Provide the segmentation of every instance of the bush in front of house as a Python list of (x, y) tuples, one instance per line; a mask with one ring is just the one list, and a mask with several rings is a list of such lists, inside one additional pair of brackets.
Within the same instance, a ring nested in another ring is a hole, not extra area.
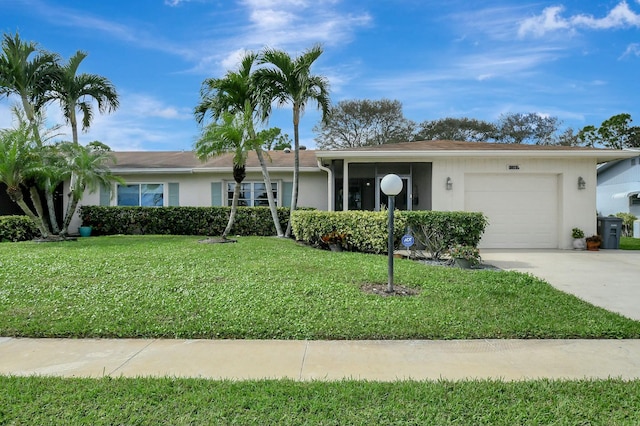
[(7, 216), (0, 216), (0, 241), (8, 241), (15, 242), (32, 240), (41, 234), (34, 222), (28, 216), (12, 215)]
[[(325, 211), (294, 211), (292, 218), (292, 227), (293, 235), (299, 240), (312, 245), (320, 245), (321, 237), (333, 231), (347, 234), (346, 249), (353, 251), (372, 253), (382, 253), (387, 251), (388, 237), (388, 212), (352, 211), (329, 212)], [(411, 232), (419, 242), (422, 236), (417, 234), (427, 232), (430, 236), (437, 235), (445, 249), (455, 245), (459, 245), (477, 247), (487, 223), (486, 219), (482, 213), (470, 212), (409, 211), (399, 211), (394, 214), (394, 232), (395, 246), (398, 247), (400, 239), (405, 233)]]
[(418, 235), (418, 240), (422, 237), (437, 236), (443, 246), (447, 248), (457, 245), (477, 247), (488, 223), (487, 219), (482, 213), (476, 212), (452, 211), (404, 211), (398, 213), (406, 217), (408, 226)]
[[(92, 235), (137, 234), (194, 235), (221, 235), (228, 221), (230, 207), (124, 207), (102, 206), (82, 206), (79, 211), (83, 226), (92, 226)], [(272, 236), (276, 234), (271, 213), (268, 207), (238, 207), (234, 225), (231, 231), (232, 235)], [(285, 208), (278, 208), (278, 214), (281, 226), (286, 227), (289, 209)]]
[[(295, 238), (311, 245), (320, 245), (321, 237), (334, 231), (346, 235), (346, 242), (342, 245), (348, 250), (369, 253), (381, 253), (387, 251), (388, 231), (387, 224), (388, 212), (354, 211), (341, 211), (337, 212), (296, 210), (292, 216), (292, 231)], [(406, 221), (402, 216), (396, 215), (394, 222), (394, 238), (399, 241), (404, 232)]]

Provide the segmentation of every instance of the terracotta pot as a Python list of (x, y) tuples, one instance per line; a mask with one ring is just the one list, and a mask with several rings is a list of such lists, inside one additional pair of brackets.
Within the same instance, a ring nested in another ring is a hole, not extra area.
[(586, 242), (587, 250), (590, 251), (598, 251), (600, 246), (600, 243), (598, 242), (592, 242), (588, 241)]

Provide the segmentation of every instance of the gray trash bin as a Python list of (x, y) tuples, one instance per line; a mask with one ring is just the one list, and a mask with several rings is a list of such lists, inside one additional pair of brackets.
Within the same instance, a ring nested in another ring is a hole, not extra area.
[(602, 240), (600, 248), (603, 249), (619, 249), (622, 229), (622, 219), (615, 217), (598, 217), (597, 222), (597, 233), (601, 236)]

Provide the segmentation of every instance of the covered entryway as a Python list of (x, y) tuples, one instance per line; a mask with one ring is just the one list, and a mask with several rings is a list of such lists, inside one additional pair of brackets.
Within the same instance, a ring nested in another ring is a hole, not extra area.
[(480, 211), (488, 217), (489, 223), (480, 243), (481, 248), (558, 248), (558, 222), (559, 218), (558, 207), (558, 174), (465, 174), (465, 211)]

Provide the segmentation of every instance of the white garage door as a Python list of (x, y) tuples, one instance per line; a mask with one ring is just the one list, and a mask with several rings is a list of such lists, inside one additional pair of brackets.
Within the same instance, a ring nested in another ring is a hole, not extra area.
[(510, 174), (466, 174), (465, 179), (465, 211), (482, 211), (488, 218), (489, 222), (479, 246), (486, 248), (558, 248), (558, 175)]

